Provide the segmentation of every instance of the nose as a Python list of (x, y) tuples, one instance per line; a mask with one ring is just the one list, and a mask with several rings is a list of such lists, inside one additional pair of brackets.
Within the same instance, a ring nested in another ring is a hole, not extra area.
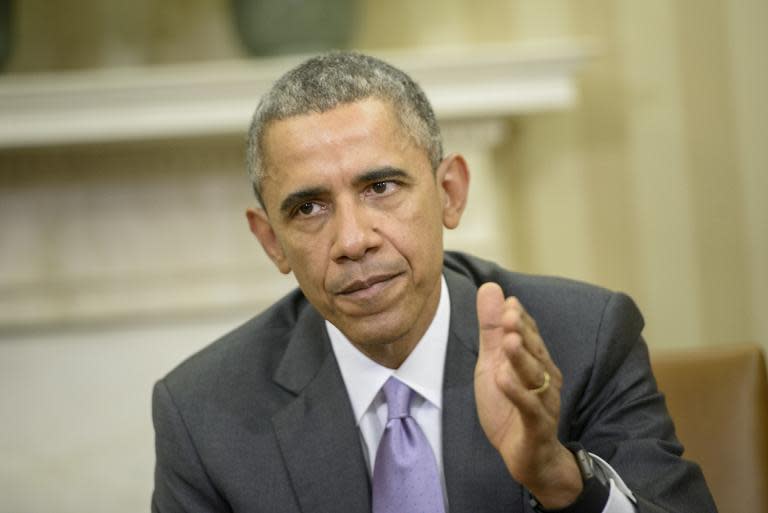
[(377, 247), (381, 240), (375, 225), (375, 216), (363, 205), (358, 202), (352, 201), (344, 203), (337, 203), (336, 210), (333, 222), (334, 238), (331, 254), (334, 261), (350, 260), (354, 261), (362, 259), (369, 251)]

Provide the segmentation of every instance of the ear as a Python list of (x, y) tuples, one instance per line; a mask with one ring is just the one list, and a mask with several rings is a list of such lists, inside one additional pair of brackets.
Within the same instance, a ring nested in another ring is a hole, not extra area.
[(436, 173), (436, 177), (443, 209), (443, 223), (446, 228), (453, 229), (457, 227), (461, 218), (467, 199), (469, 184), (469, 170), (465, 160), (460, 154), (451, 154), (442, 161)]
[(254, 209), (247, 209), (246, 214), (251, 232), (256, 236), (266, 253), (276, 266), (281, 273), (286, 274), (290, 273), (291, 269), (281, 245), (272, 227), (265, 210), (259, 208)]

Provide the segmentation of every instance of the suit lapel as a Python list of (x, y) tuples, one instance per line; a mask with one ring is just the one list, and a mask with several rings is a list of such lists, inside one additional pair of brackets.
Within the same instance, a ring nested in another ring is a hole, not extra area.
[(295, 399), (275, 415), (272, 420), (278, 442), (301, 509), (305, 513), (347, 511), (370, 512), (370, 484), (365, 464), (359, 435), (345, 387), (329, 342), (322, 317), (312, 307), (307, 307), (298, 320), (296, 328), (274, 377), (276, 382), (297, 395)]
[(445, 268), (445, 274), (450, 294), (451, 306), (450, 332), (446, 359), (443, 390), (443, 457), (449, 508), (452, 513), (471, 511), (509, 513), (523, 510), (523, 499), (522, 488), (510, 476), (500, 456), (487, 440), (477, 417), (473, 385), (473, 374), (478, 352), (478, 330), (475, 301), (477, 286), (464, 276)]
[[(321, 317), (313, 308), (307, 307), (297, 321), (296, 328), (274, 377), (277, 383), (298, 396), (272, 418), (279, 446), (301, 509), (306, 513), (349, 511), (370, 513), (370, 483), (350, 402)], [(446, 358), (443, 390), (443, 459), (450, 512), (514, 513), (523, 510), (523, 488), (510, 477), (499, 455), (487, 440), (477, 418), (473, 386), (473, 373), (478, 351), (475, 307), (476, 285), (464, 276), (446, 268), (445, 273), (451, 299), (451, 324)]]

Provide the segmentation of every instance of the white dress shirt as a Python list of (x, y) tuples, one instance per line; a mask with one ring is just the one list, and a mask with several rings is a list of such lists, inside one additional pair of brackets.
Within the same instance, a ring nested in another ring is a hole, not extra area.
[[(411, 404), (411, 415), (422, 429), (434, 452), (440, 474), (447, 512), (448, 506), (442, 455), (442, 389), (444, 365), (450, 326), (450, 297), (444, 276), (441, 281), (441, 294), (435, 317), (423, 337), (398, 369), (390, 369), (375, 362), (361, 352), (330, 322), (326, 321), (326, 327), (351, 403), (360, 433), (364, 456), (372, 476), (378, 444), (383, 434), (387, 419), (387, 408), (381, 388), (390, 377), (394, 376), (415, 391)], [(607, 463), (593, 455), (611, 478), (611, 488), (608, 501), (602, 513), (632, 513), (636, 511), (633, 503), (634, 497), (618, 475)]]

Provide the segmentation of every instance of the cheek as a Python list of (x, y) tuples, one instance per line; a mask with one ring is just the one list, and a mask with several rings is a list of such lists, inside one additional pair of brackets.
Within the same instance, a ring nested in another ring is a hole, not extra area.
[(423, 195), (419, 198), (413, 198), (413, 204), (409, 210), (410, 214), (409, 218), (405, 220), (407, 224), (408, 229), (414, 233), (419, 237), (427, 237), (429, 241), (433, 241), (435, 237), (439, 237), (442, 232), (442, 208), (441, 210), (439, 199), (431, 195)]
[(325, 276), (327, 254), (324, 251), (323, 245), (314, 239), (310, 241), (295, 241), (283, 245), (287, 259), (293, 271), (295, 277), (302, 289), (309, 291), (321, 290)]
[(415, 272), (419, 273), (425, 271), (418, 266), (432, 266), (436, 262), (442, 262), (442, 219), (441, 212), (432, 198), (423, 198), (415, 198), (408, 207), (400, 210), (398, 215), (391, 216), (387, 221), (392, 223), (388, 228), (390, 239), (402, 255), (410, 260)]

